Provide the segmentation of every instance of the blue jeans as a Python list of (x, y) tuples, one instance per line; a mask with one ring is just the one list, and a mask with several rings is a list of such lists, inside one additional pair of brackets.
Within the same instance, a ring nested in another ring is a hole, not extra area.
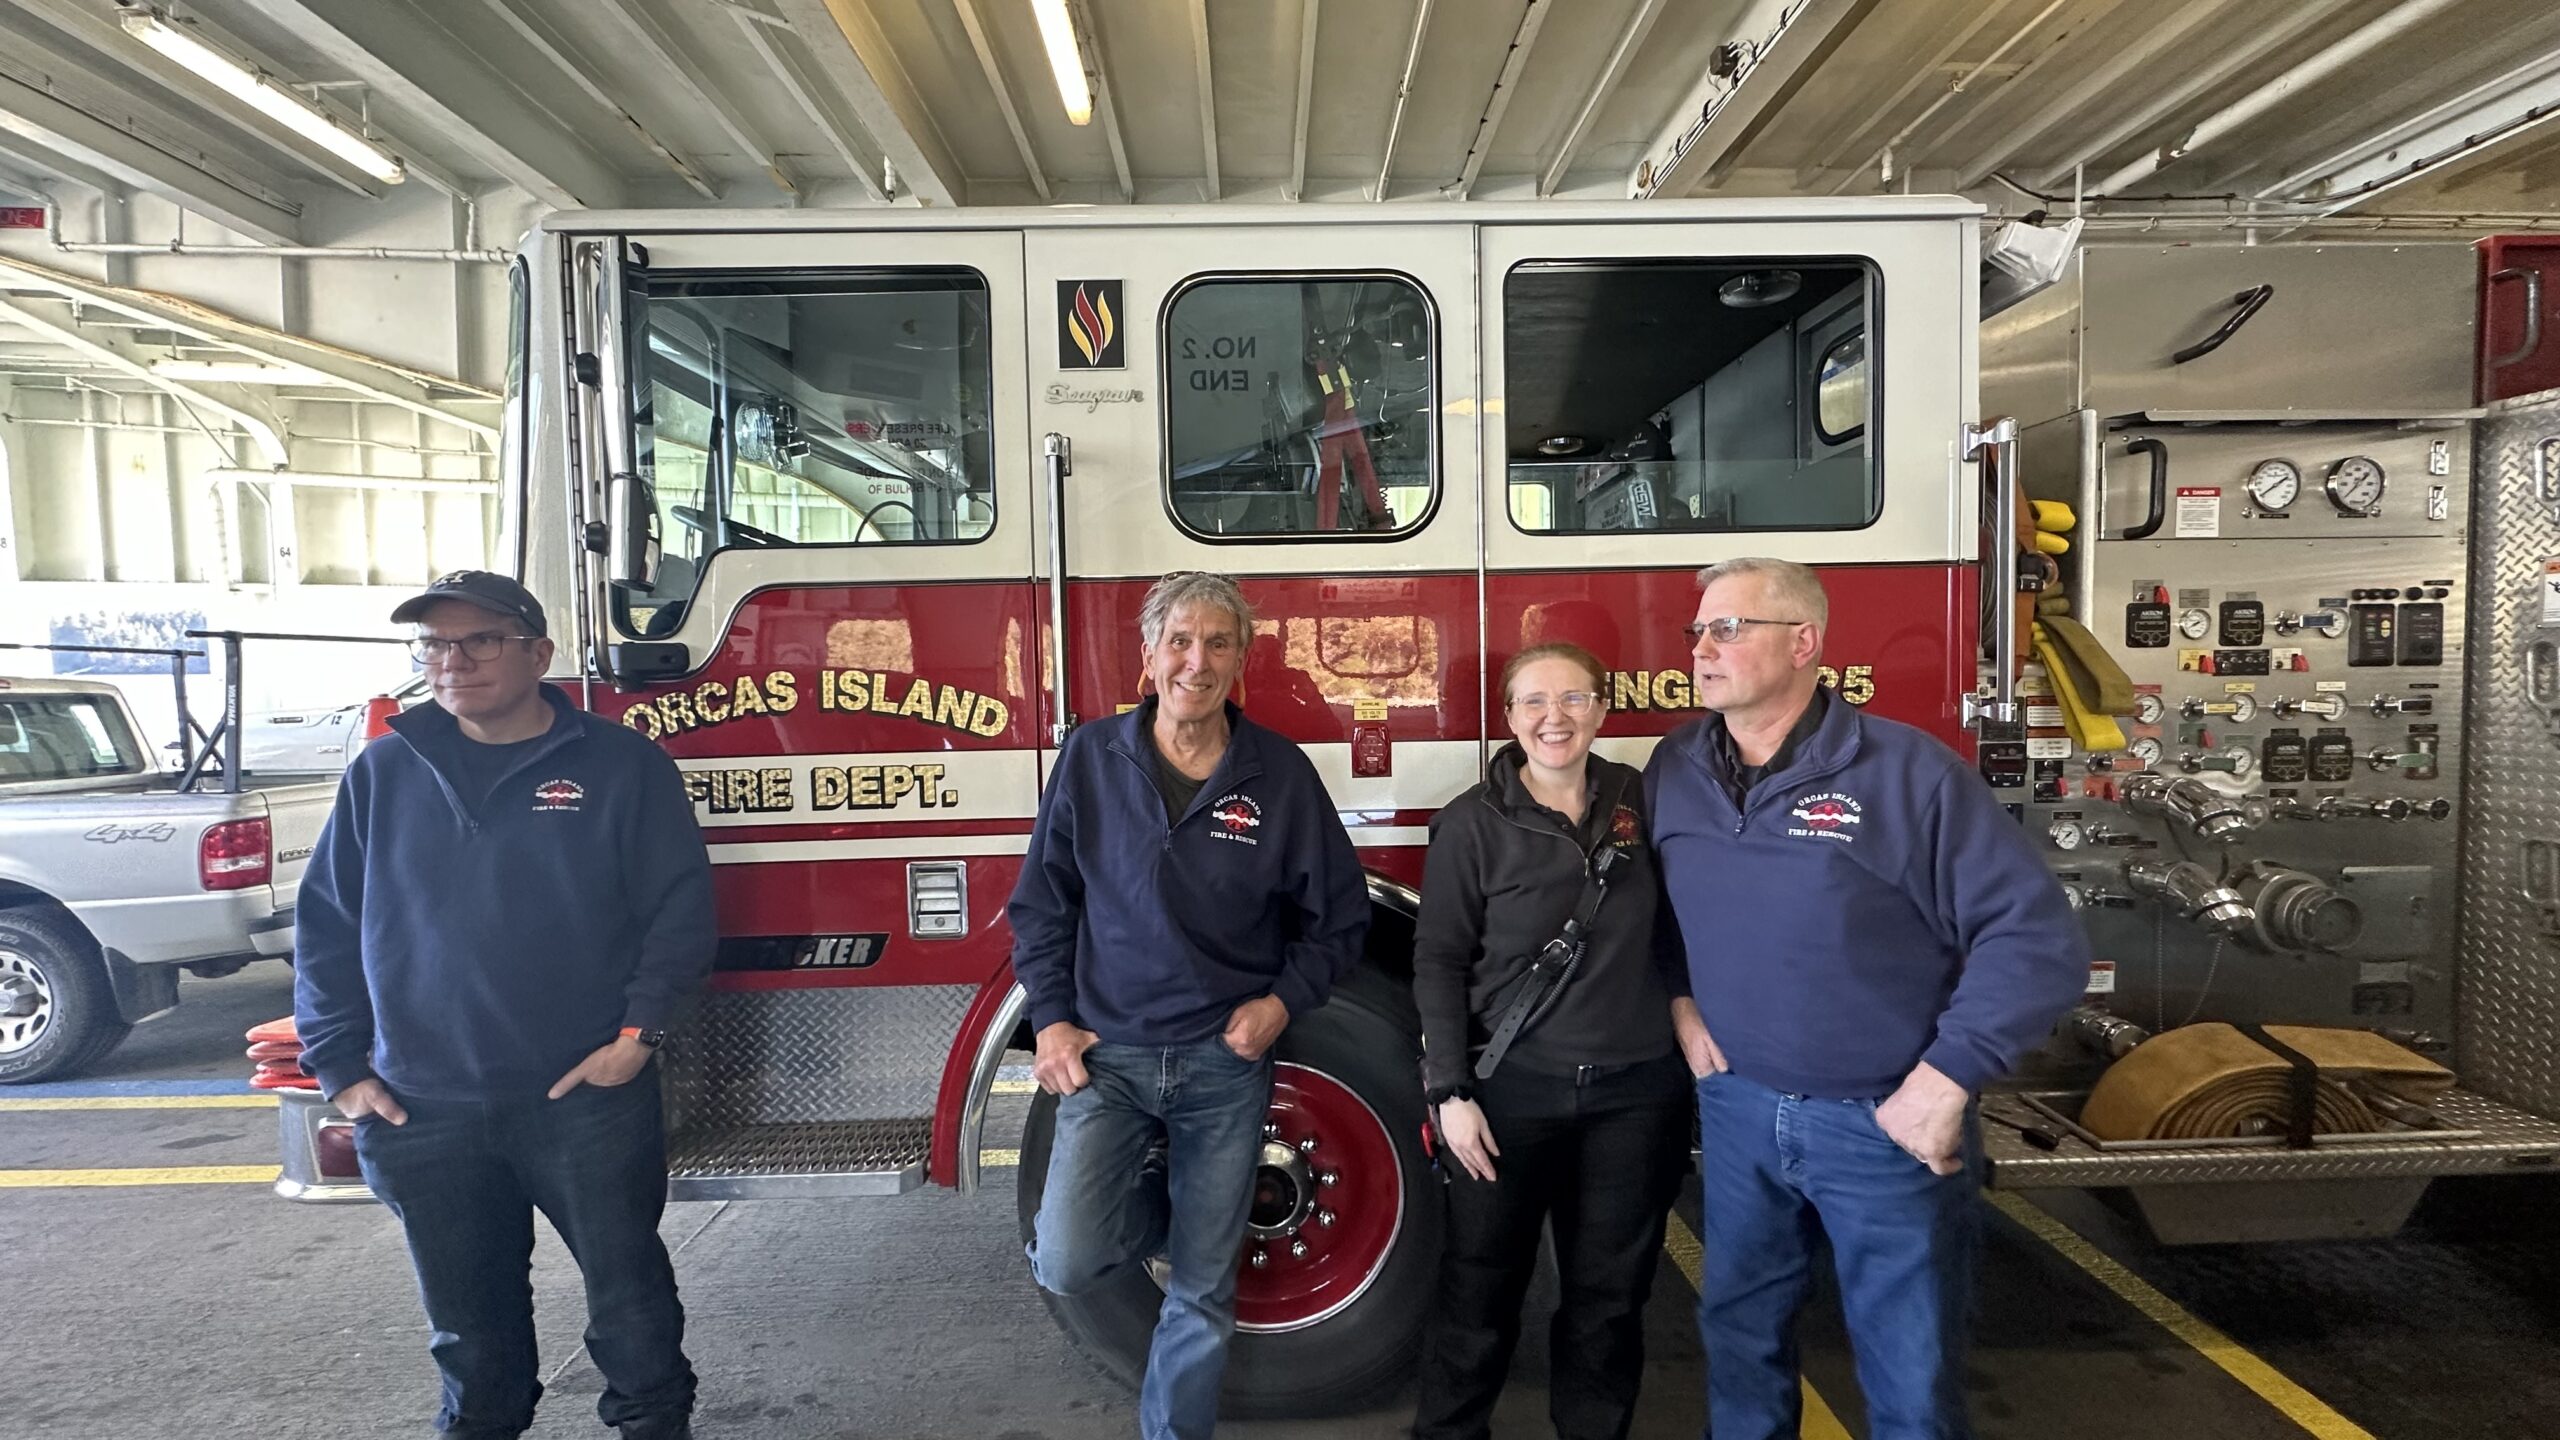
[[(1059, 1103), (1055, 1139), (1029, 1257), (1037, 1283), (1060, 1296), (1073, 1296), (1161, 1253), (1169, 1268), (1140, 1396), (1140, 1432), (1144, 1440), (1208, 1440), (1215, 1426), (1228, 1341), (1234, 1327), (1238, 1266), (1272, 1088), (1272, 1059), (1246, 1062), (1213, 1038), (1173, 1048), (1098, 1043), (1082, 1057), (1091, 1083)], [(1162, 1191), (1140, 1171), (1148, 1146), (1159, 1136), (1167, 1142)]]
[(1717, 1440), (1791, 1440), (1799, 1431), (1801, 1400), (1795, 1324), (1809, 1285), (1817, 1232), (1830, 1239), (1872, 1440), (1956, 1440), (1970, 1433), (1961, 1386), (1975, 1248), (1981, 1163), (1978, 1133), (1968, 1118), (1964, 1171), (1940, 1177), (1898, 1147), (1877, 1125), (1874, 1100), (1829, 1100), (1786, 1094), (1727, 1072), (1698, 1081), (1703, 1199), (1700, 1327), (1706, 1356), (1710, 1430)]
[(367, 1183), (402, 1222), (432, 1333), (430, 1349), (443, 1381), (436, 1428), (463, 1436), (514, 1436), (530, 1425), (541, 1393), (529, 1269), (536, 1209), (547, 1217), (581, 1268), (589, 1318), (584, 1340), (607, 1384), (597, 1409), (604, 1422), (637, 1433), (674, 1429), (692, 1409), (697, 1380), (682, 1350), (683, 1314), (669, 1257), (657, 1233), (667, 1186), (658, 1074), (655, 1064), (621, 1087), (582, 1086), (563, 1097), (468, 1101), (400, 1097), (409, 1117), (403, 1126), (368, 1117), (357, 1125), (357, 1151)]

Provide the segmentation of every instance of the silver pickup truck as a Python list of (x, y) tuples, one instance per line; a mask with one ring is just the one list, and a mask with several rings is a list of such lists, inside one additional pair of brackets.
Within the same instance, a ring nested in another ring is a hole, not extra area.
[(298, 883), (334, 800), (337, 776), (242, 777), (236, 785), (198, 789), (159, 764), (116, 688), (89, 680), (0, 678), (0, 1085), (71, 1077), (105, 1056), (137, 1023), (176, 1006), (178, 972), (215, 977), (262, 958), (290, 958)]

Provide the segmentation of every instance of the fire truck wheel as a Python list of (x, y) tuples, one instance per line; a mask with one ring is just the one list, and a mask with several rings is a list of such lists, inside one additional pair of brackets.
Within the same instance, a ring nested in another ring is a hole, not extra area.
[(75, 1075), (102, 1058), (129, 1033), (131, 1026), (119, 1018), (103, 959), (94, 941), (72, 916), (41, 904), (0, 909), (0, 1084), (29, 1083)]
[[(1415, 1079), (1418, 1050), (1406, 1003), (1385, 981), (1370, 987), (1365, 974), (1341, 988), (1325, 1008), (1291, 1025), (1281, 1038), (1263, 1160), (1239, 1274), (1238, 1323), (1225, 1376), (1221, 1413), (1232, 1418), (1330, 1415), (1390, 1402), (1413, 1373), (1440, 1245), (1442, 1198), (1418, 1139), (1423, 1110)], [(1081, 1350), (1132, 1389), (1141, 1376), (1162, 1293), (1152, 1263), (1074, 1298), (1041, 1293), (1054, 1318)], [(1034, 1099), (1020, 1150), (1017, 1217), (1029, 1244), (1053, 1145), (1056, 1100), (1044, 1093)]]

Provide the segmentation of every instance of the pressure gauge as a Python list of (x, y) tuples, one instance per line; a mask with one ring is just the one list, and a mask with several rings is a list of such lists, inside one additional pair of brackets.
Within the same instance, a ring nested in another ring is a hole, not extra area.
[(2140, 692), (2135, 699), (2133, 714), (2137, 721), (2144, 724), (2159, 724), (2165, 714), (2165, 704), (2160, 695), (2154, 692)]
[(2271, 458), (2261, 462), (2252, 469), (2245, 483), (2246, 494), (2260, 511), (2281, 513), (2289, 509), (2300, 496), (2302, 478), (2299, 468), (2287, 459)]
[(2079, 849), (2085, 838), (2081, 825), (2068, 820), (2055, 820), (2048, 829), (2048, 837), (2057, 850), (2070, 851)]
[(2133, 740), (2128, 747), (2129, 753), (2147, 767), (2156, 767), (2164, 752), (2160, 740), (2150, 737), (2141, 737)]
[(2213, 616), (2206, 610), (2200, 607), (2190, 607), (2181, 611), (2176, 619), (2179, 633), (2189, 639), (2198, 640), (2204, 639), (2213, 629)]
[(2386, 475), (2379, 463), (2366, 456), (2351, 456), (2340, 460), (2329, 470), (2325, 486), (2327, 497), (2343, 515), (2368, 516), (2377, 513), (2386, 485)]

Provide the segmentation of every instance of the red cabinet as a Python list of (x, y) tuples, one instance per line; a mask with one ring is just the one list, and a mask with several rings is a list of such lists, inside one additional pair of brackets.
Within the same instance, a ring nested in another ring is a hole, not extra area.
[(2477, 243), (2480, 257), (2480, 298), (2478, 398), (2483, 403), (2560, 388), (2560, 235), (2488, 236)]

